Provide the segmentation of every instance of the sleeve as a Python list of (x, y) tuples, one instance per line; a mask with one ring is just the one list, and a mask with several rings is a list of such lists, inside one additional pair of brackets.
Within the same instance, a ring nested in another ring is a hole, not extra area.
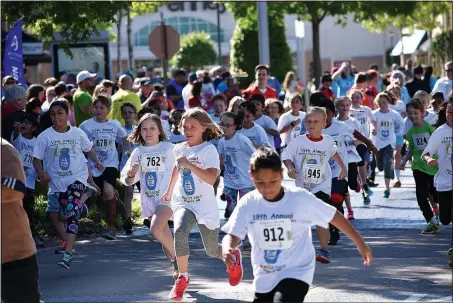
[(395, 128), (395, 132), (397, 136), (401, 136), (404, 135), (405, 131), (405, 124), (403, 119), (400, 114), (394, 111), (393, 113), (394, 117)]
[(43, 160), (44, 158), (45, 152), (47, 148), (46, 139), (45, 134), (43, 133), (37, 137), (37, 139), (35, 142), (35, 144), (33, 152), (33, 157), (39, 159), (39, 160)]
[[(140, 152), (138, 148), (134, 149), (131, 155), (127, 161), (120, 173), (120, 182), (125, 185), (126, 185), (127, 172), (132, 168), (133, 164), (137, 162), (138, 161), (138, 157)], [(140, 180), (140, 173), (137, 173), (134, 178), (133, 183), (134, 184)]]
[(172, 96), (173, 95), (177, 95), (177, 91), (175, 87), (173, 85), (169, 85), (168, 87), (167, 85), (166, 93), (168, 97)]
[(293, 155), (295, 154), (294, 152), (296, 148), (296, 140), (292, 140), (283, 151), (281, 155), (281, 159), (282, 161), (287, 160), (289, 160), (293, 162), (294, 164)]
[(429, 153), (431, 157), (432, 156), (438, 153), (438, 148), (440, 144), (440, 137), (439, 133), (439, 129), (435, 131), (434, 132), (430, 137), (428, 141), (428, 144), (422, 153), (422, 157), (427, 154)]
[(336, 212), (336, 208), (322, 201), (312, 194), (313, 193), (306, 192), (307, 198), (303, 200), (306, 208), (309, 209), (310, 214), (309, 219), (312, 225), (316, 225), (325, 228), (329, 228), (329, 223), (333, 218)]
[(266, 119), (265, 117), (266, 123), (266, 127), (270, 129), (277, 130), (277, 125), (275, 123), (270, 117), (266, 116), (265, 115)]
[(86, 128), (87, 121), (90, 121), (88, 120), (87, 120), (83, 122), (79, 125), (79, 129), (83, 131), (88, 137), (89, 133), (87, 127)]
[(84, 132), (80, 132), (81, 148), (83, 152), (88, 152), (93, 148), (93, 144), (92, 143), (89, 139), (86, 133)]
[[(20, 157), (19, 153), (16, 150), (10, 143), (6, 144), (2, 142), (1, 172), (1, 177), (2, 187), (6, 187), (13, 190), (25, 193), (26, 189), (25, 182), (25, 176)], [(3, 190), (2, 192), (2, 203), (12, 202), (14, 201), (6, 201), (6, 196), (3, 200)]]
[(264, 145), (271, 147), (266, 131), (261, 127), (256, 128), (260, 130), (258, 131), (259, 135), (259, 139), (260, 143), (259, 145), (263, 146)]
[(249, 197), (242, 197), (238, 203), (226, 224), (221, 228), (224, 233), (240, 238), (241, 240), (245, 239), (247, 232), (247, 224), (246, 199)]
[(88, 94), (84, 93), (83, 93), (78, 96), (79, 101), (78, 104), (78, 105), (80, 108), (84, 107), (92, 103), (92, 99), (91, 98)]
[(245, 137), (241, 137), (242, 148), (241, 149), (247, 154), (251, 156), (256, 150), (256, 149), (248, 138)]
[(366, 114), (370, 120), (371, 121), (376, 121), (376, 119), (372, 111), (370, 110), (372, 109), (366, 108), (365, 110)]
[(288, 115), (284, 115), (280, 116), (280, 117), (278, 121), (277, 130), (280, 132), (288, 123), (287, 124), (287, 119)]
[(328, 148), (327, 150), (328, 154), (328, 158), (330, 158), (337, 152), (338, 148), (333, 139), (333, 138), (330, 137), (329, 140), (332, 142), (328, 144)]
[(203, 162), (206, 169), (209, 168), (216, 168), (220, 173), (220, 160), (219, 155), (215, 146), (211, 144), (203, 150)]
[(414, 150), (414, 144), (412, 136), (412, 132), (409, 130), (406, 135), (406, 139), (408, 143), (408, 147), (409, 151), (413, 154)]
[(120, 140), (121, 144), (122, 144), (122, 139), (126, 137), (127, 137), (127, 133), (126, 131), (121, 125), (118, 121), (114, 121), (117, 123), (115, 123), (117, 130), (117, 139)]

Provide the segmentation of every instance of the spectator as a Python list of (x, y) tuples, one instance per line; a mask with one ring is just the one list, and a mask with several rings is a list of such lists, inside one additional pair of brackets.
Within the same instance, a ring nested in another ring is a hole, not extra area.
[(167, 97), (171, 100), (174, 105), (176, 109), (184, 109), (184, 101), (182, 97), (182, 91), (185, 85), (186, 79), (186, 73), (182, 70), (177, 70), (174, 72), (174, 76), (173, 78), (168, 84), (166, 89), (166, 93)]
[(139, 111), (142, 107), (141, 102), (139, 96), (135, 93), (131, 91), (133, 81), (131, 77), (127, 75), (120, 76), (118, 84), (120, 89), (112, 96), (112, 107), (110, 112), (108, 116), (109, 119), (114, 119), (119, 121), (122, 126), (125, 122), (121, 115), (121, 107), (124, 103), (128, 102), (132, 103)]
[(48, 86), (46, 90), (46, 100), (42, 105), (42, 111), (44, 112), (48, 111), (49, 107), (51, 103), (55, 98), (56, 96), (55, 87), (53, 86)]
[[(316, 92), (319, 92), (325, 95), (325, 97), (332, 101), (334, 101), (335, 97), (333, 90), (330, 88), (332, 85), (332, 77), (329, 75), (323, 75), (321, 78), (321, 85), (320, 89)], [(288, 108), (290, 105), (291, 104), (288, 104)]]
[(227, 83), (229, 78), (231, 78), (231, 76), (230, 72), (225, 72), (222, 76), (222, 80), (217, 87), (217, 92), (219, 93), (223, 93), (228, 89), (228, 85)]
[(141, 103), (143, 103), (147, 100), (150, 95), (152, 91), (152, 83), (150, 79), (148, 78), (141, 78), (139, 81), (140, 86), (137, 95), (139, 96)]
[(431, 91), (435, 92), (439, 92), (438, 91), (442, 92), (444, 96), (444, 100), (447, 100), (449, 96), (452, 91), (453, 68), (453, 61), (450, 61), (445, 64), (445, 68), (446, 76), (439, 79), (434, 86), (433, 90)]
[[(275, 77), (271, 76), (270, 71), (270, 66), (268, 66), (269, 70), (267, 81), (267, 85), (276, 90), (277, 94), (281, 91), (281, 86), (279, 82)], [(258, 84), (258, 82), (256, 79), (255, 81), (255, 86), (259, 85)]]
[(67, 76), (66, 84), (70, 85), (74, 85), (72, 86), (77, 87), (77, 79), (75, 74), (69, 73)]
[(189, 108), (200, 107), (204, 109), (206, 105), (206, 100), (203, 100), (201, 94), (202, 86), (202, 82), (198, 81), (194, 81), (196, 82), (192, 85), (192, 89), (189, 98), (188, 102)]
[(424, 73), (423, 80), (428, 82), (431, 90), (432, 91), (436, 82), (437, 82), (437, 78), (432, 75), (433, 73), (433, 67), (431, 66), (426, 66), (424, 69)]
[(115, 84), (110, 80), (104, 79), (106, 80), (101, 81), (100, 85), (101, 85), (105, 88), (106, 92), (105, 92), (108, 96), (112, 96), (113, 92), (113, 88)]
[(16, 85), (17, 83), (17, 81), (11, 76), (5, 76), (2, 81), (2, 88), (5, 89), (13, 85)]
[(351, 92), (355, 90), (358, 90), (362, 92), (363, 98), (362, 105), (366, 106), (372, 109), (374, 109), (374, 99), (371, 93), (367, 94), (366, 93), (368, 85), (368, 75), (365, 73), (361, 72), (356, 75), (355, 83), (351, 89), (347, 92), (347, 96)]
[(412, 59), (408, 59), (405, 66), (404, 73), (406, 80), (409, 80), (413, 78), (413, 67), (414, 63)]
[(334, 72), (332, 76), (333, 84), (338, 87), (338, 91), (334, 91), (335, 95), (336, 98), (344, 96), (346, 96), (347, 92), (351, 89), (354, 84), (354, 74), (352, 71), (350, 62), (343, 62), (339, 69), (335, 72)]
[(41, 102), (38, 98), (34, 97), (36, 98), (31, 98), (26, 104), (26, 108), (25, 110), (27, 114), (34, 114), (39, 116), (42, 110), (41, 109)]
[(271, 98), (275, 99), (277, 98), (277, 94), (276, 90), (269, 86), (267, 83), (269, 75), (269, 67), (266, 65), (258, 65), (255, 69), (255, 78), (257, 82), (257, 85), (254, 84), (244, 91), (245, 99), (249, 100), (252, 95), (257, 94), (261, 94), (267, 99)]
[(27, 100), (31, 100), (33, 98), (38, 98), (41, 102), (42, 104), (46, 99), (45, 88), (42, 86), (38, 84), (33, 84), (27, 89), (26, 98)]
[[(40, 297), (38, 279), (38, 265), (36, 255), (36, 247), (31, 232), (28, 218), (23, 206), (22, 200), (25, 193), (25, 176), (20, 157), (18, 153), (13, 146), (4, 140), (2, 140), (1, 175), (2, 187), (1, 185), (2, 223), (2, 250), (1, 254), (2, 264), (2, 302), (27, 302), (40, 303)], [(25, 89), (21, 87), (23, 91), (23, 100), (25, 100)]]
[(2, 105), (2, 138), (3, 138), (9, 141), (14, 128), (14, 123), (21, 121), (26, 114), (24, 110), (27, 101), (25, 97), (27, 91), (22, 87), (18, 85), (13, 85), (5, 89), (4, 98)]
[(89, 91), (94, 85), (94, 80), (97, 74), (92, 74), (85, 70), (80, 72), (77, 76), (78, 89), (73, 96), (73, 107), (75, 119), (75, 124), (77, 127), (84, 121), (90, 119), (93, 115), (93, 99), (89, 92)]
[(205, 110), (211, 110), (212, 106), (211, 105), (211, 101), (212, 97), (216, 94), (214, 86), (212, 81), (210, 77), (209, 76), (209, 72), (206, 70), (203, 75), (202, 84), (201, 96), (206, 102)]
[(44, 88), (46, 88), (52, 86), (56, 86), (58, 84), (59, 80), (53, 77), (49, 77), (51, 78), (47, 78), (44, 82), (44, 86), (43, 84)]
[[(283, 89), (285, 92), (285, 100), (289, 98), (292, 94), (297, 93), (302, 93), (302, 89), (301, 88), (298, 84), (295, 73), (291, 71), (286, 74), (283, 84)], [(278, 93), (281, 91), (277, 91)]]
[(228, 89), (224, 91), (224, 94), (227, 99), (227, 107), (228, 107), (230, 100), (237, 96), (241, 96), (241, 92), (236, 82), (236, 79), (232, 77), (228, 77), (227, 80)]
[(96, 85), (96, 86), (94, 90), (93, 97), (94, 98), (101, 94), (108, 95), (108, 91), (107, 90), (103, 85), (100, 84)]
[(192, 87), (194, 83), (197, 79), (197, 77), (196, 73), (193, 72), (189, 74), (189, 83), (183, 88), (182, 93), (182, 97), (184, 101), (184, 108), (187, 109), (189, 108), (188, 102), (190, 94), (192, 90)]
[(424, 71), (422, 67), (418, 65), (413, 71), (413, 78), (406, 82), (405, 86), (406, 86), (408, 92), (410, 97), (413, 98), (414, 94), (419, 90), (422, 90), (430, 94), (431, 90), (431, 89), (429, 85), (429, 82), (422, 79)]
[(213, 79), (213, 85), (215, 90), (217, 90), (218, 85), (223, 81), (222, 76), (224, 73), (228, 71), (225, 67), (221, 66), (216, 66), (209, 71), (209, 73)]
[[(377, 81), (376, 88), (378, 92), (382, 92), (383, 88), (383, 78), (381, 74), (380, 74)], [(370, 64), (369, 70), (375, 70), (376, 72), (380, 71), (378, 69), (378, 65), (376, 64), (372, 64), (371, 66)]]
[(407, 89), (405, 86), (405, 76), (403, 72), (399, 70), (393, 72), (392, 73), (390, 77), (390, 84), (394, 83), (398, 84), (401, 88), (401, 100), (406, 104), (410, 101), (410, 97)]
[[(377, 87), (380, 76), (379, 72), (378, 72), (375, 70), (369, 70), (367, 71), (368, 81), (368, 86), (365, 90), (365, 94), (368, 96), (370, 96), (372, 100), (378, 95), (378, 91)], [(374, 104), (374, 103), (373, 101), (372, 104)], [(373, 109), (374, 107), (374, 105), (373, 105)]]

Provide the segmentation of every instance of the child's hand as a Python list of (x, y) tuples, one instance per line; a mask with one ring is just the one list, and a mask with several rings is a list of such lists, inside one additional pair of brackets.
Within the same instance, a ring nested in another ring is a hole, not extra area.
[(139, 162), (135, 162), (137, 163), (134, 163), (130, 170), (130, 171), (134, 173), (134, 175), (137, 173), (140, 167), (140, 163)]
[(47, 171), (44, 170), (40, 175), (39, 173), (40, 182), (43, 184), (49, 184), (51, 181), (51, 179), (47, 172)]
[(167, 191), (162, 198), (162, 201), (166, 203), (169, 203), (170, 202), (172, 197), (172, 193), (168, 191)]
[(298, 119), (294, 121), (293, 120), (293, 125), (294, 127), (300, 124), (302, 122), (300, 121), (302, 120)]
[(185, 156), (183, 156), (179, 158), (178, 157), (177, 161), (179, 165), (187, 168), (191, 163), (189, 161)]
[(100, 161), (98, 161), (94, 163), (95, 168), (100, 171), (103, 171), (104, 169), (104, 167)]
[(367, 266), (371, 266), (371, 263), (373, 259), (372, 253), (370, 247), (364, 243), (363, 245), (358, 246), (358, 250), (362, 257), (364, 261), (364, 265)]
[(400, 163), (400, 165), (399, 169), (403, 171), (405, 170), (406, 163)]
[(21, 123), (19, 122), (14, 122), (13, 127), (14, 127), (14, 131), (19, 131), (20, 129)]
[(438, 167), (438, 161), (436, 159), (430, 158), (427, 161), (427, 165), (430, 167)]
[(373, 129), (372, 131), (372, 135), (376, 136), (377, 134), (377, 133), (376, 129)]
[(375, 148), (374, 144), (371, 143), (368, 147), (369, 152), (370, 151), (375, 155), (377, 155), (378, 151), (376, 147)]
[(90, 179), (89, 177), (87, 181), (88, 183), (88, 184), (92, 186), (96, 191), (96, 195), (100, 195), (101, 191), (101, 189), (97, 186), (92, 177)]
[(295, 169), (296, 168), (290, 168), (288, 171), (288, 176), (293, 179), (296, 179), (297, 177), (297, 173)]
[(347, 177), (347, 172), (346, 167), (342, 166), (344, 167), (341, 167), (341, 171), (339, 176), (338, 179), (338, 180), (342, 180)]
[(236, 258), (234, 254), (235, 249), (231, 248), (224, 248), (222, 254), (222, 259), (226, 266), (231, 266), (235, 264), (236, 262)]

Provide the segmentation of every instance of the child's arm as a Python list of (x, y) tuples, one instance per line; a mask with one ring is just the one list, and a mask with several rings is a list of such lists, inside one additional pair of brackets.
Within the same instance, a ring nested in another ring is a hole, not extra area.
[(189, 162), (187, 158), (183, 156), (178, 159), (177, 160), (178, 164), (185, 167), (189, 169), (194, 173), (203, 181), (213, 186), (216, 181), (218, 172), (217, 168), (211, 168), (203, 169)]
[(33, 165), (40, 179), (40, 182), (44, 184), (49, 184), (51, 181), (51, 179), (49, 175), (46, 170), (43, 169), (42, 162), (40, 159), (34, 157), (33, 160)]
[(265, 131), (269, 134), (275, 137), (277, 137), (281, 134), (278, 131), (278, 130), (271, 128), (264, 128)]
[(287, 167), (288, 171), (288, 175), (290, 178), (295, 179), (297, 178), (297, 172), (295, 168), (294, 163), (290, 160), (283, 160), (284, 165)]
[(353, 134), (355, 138), (361, 141), (366, 144), (366, 145), (368, 149), (369, 150), (375, 154), (377, 154), (378, 151), (377, 150), (373, 143), (367, 138), (361, 134), (361, 133), (356, 130), (355, 129)]
[(293, 121), (284, 127), (280, 130), (280, 134), (286, 133), (288, 131), (292, 130), (293, 128), (301, 123), (301, 121), (302, 120), (298, 119), (294, 121)]
[(166, 192), (162, 198), (162, 199), (165, 203), (169, 203), (171, 200), (175, 184), (176, 184), (177, 179), (178, 169), (176, 165), (173, 168), (169, 185)]
[(240, 243), (240, 238), (232, 235), (230, 234), (226, 234), (223, 239), (222, 242), (223, 260), (226, 265), (234, 265), (236, 261), (235, 259), (234, 252), (236, 248)]
[(404, 157), (400, 165), (400, 170), (405, 170), (406, 163), (411, 159), (412, 155), (411, 151), (409, 150)]
[(337, 211), (336, 212), (333, 218), (330, 222), (332, 224), (347, 235), (356, 245), (364, 261), (364, 265), (370, 266), (373, 259), (372, 253), (370, 248), (365, 242), (361, 236), (351, 224), (342, 214)]
[(128, 141), (127, 136), (123, 138), (123, 142), (122, 146), (126, 148), (126, 154), (129, 158), (132, 152), (131, 148), (131, 144), (129, 140)]
[(341, 172), (339, 178), (338, 176), (338, 180), (342, 180), (342, 179), (346, 178), (347, 174), (347, 170), (341, 158), (338, 154), (337, 152), (332, 156), (332, 160), (333, 159), (339, 164), (341, 168)]
[(431, 156), (430, 153), (427, 153), (422, 156), (425, 161), (426, 161), (428, 166), (433, 167), (438, 167), (438, 161)]
[(102, 164), (99, 160), (95, 151), (93, 147), (91, 150), (86, 153), (87, 155), (94, 163), (95, 168), (99, 170), (99, 171), (103, 171), (104, 169), (103, 165)]
[(14, 125), (14, 130), (12, 136), (12, 141), (16, 140), (19, 135), (20, 127), (20, 122), (15, 122)]

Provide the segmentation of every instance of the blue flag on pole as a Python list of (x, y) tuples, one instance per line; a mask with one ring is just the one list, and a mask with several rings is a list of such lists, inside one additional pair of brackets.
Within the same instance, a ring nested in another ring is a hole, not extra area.
[(8, 33), (7, 39), (5, 45), (3, 67), (5, 77), (9, 75), (16, 79), (16, 80), (20, 85), (24, 86), (24, 78), (23, 55), (22, 33), (23, 17), (15, 22), (13, 26)]

